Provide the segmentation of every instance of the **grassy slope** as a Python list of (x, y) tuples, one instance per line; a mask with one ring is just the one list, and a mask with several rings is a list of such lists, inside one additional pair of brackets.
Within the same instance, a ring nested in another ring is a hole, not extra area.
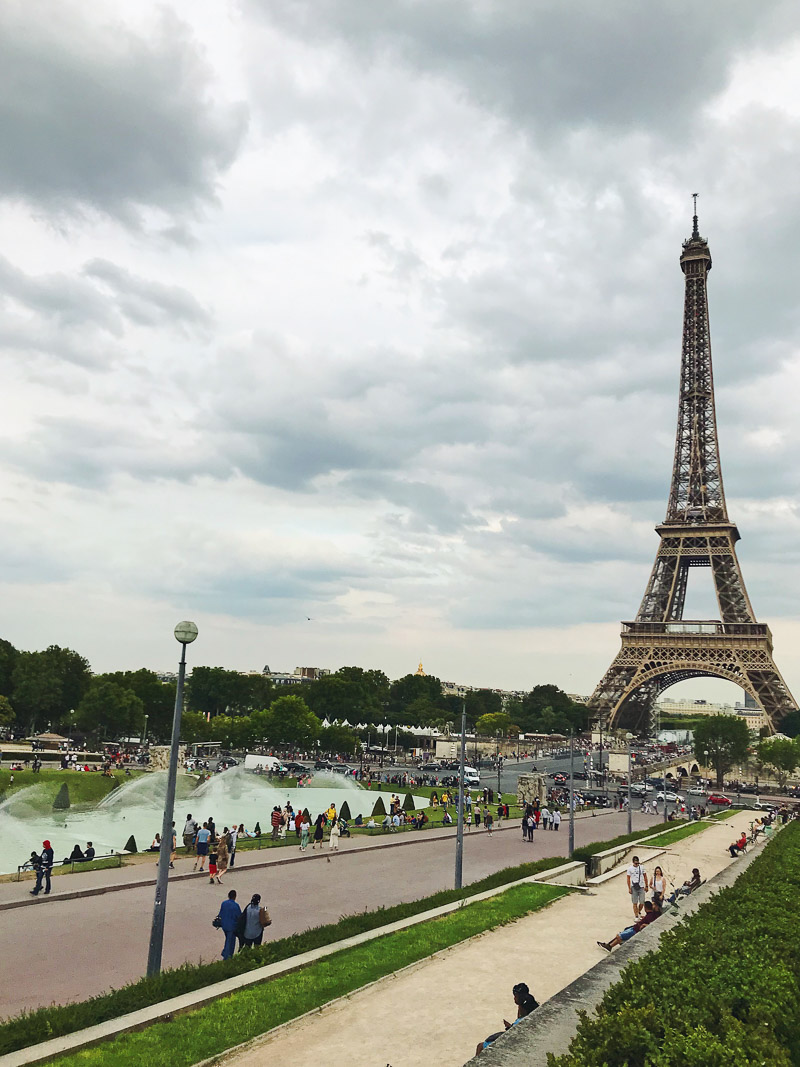
[[(8, 796), (21, 789), (33, 786), (43, 787), (46, 793), (54, 799), (64, 781), (68, 785), (71, 803), (75, 805), (100, 802), (116, 785), (121, 785), (128, 779), (124, 772), (115, 772), (113, 778), (104, 777), (101, 772), (83, 772), (43, 769), (38, 774), (30, 770), (13, 771), (14, 783), (10, 784), (11, 771), (3, 768), (0, 772), (0, 794), (4, 793)], [(132, 771), (131, 778), (145, 772)]]
[(135, 1033), (122, 1035), (112, 1042), (52, 1061), (60, 1067), (95, 1065), (106, 1067), (174, 1067), (189, 1065), (263, 1033), (306, 1012), (432, 954), (482, 932), (516, 920), (564, 895), (568, 890), (555, 886), (527, 885), (513, 888), (496, 897), (471, 904), (452, 914), (338, 953), (300, 970), (233, 994), (205, 1007)]

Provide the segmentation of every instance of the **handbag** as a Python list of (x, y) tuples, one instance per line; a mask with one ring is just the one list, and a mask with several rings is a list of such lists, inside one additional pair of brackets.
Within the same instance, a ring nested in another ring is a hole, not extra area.
[(218, 914), (212, 921), (212, 926), (215, 928), (221, 928), (222, 924), (222, 919)]
[(267, 908), (266, 907), (262, 907), (259, 912), (259, 918), (260, 924), (262, 928), (266, 927), (272, 924), (272, 921)]

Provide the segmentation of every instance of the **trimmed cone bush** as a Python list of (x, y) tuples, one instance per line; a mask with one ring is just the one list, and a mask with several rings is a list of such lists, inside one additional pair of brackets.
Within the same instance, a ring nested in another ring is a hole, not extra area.
[(403, 804), (403, 811), (411, 811), (415, 810), (416, 806), (412, 794), (409, 792), (407, 792), (404, 799)]
[(374, 817), (384, 817), (386, 814), (386, 809), (383, 800), (383, 798), (379, 796), (373, 808), (372, 815)]
[(340, 812), (340, 818), (345, 820), (350, 821), (352, 817), (348, 803), (345, 801), (342, 805)]
[(135, 853), (138, 851), (137, 844), (134, 836), (132, 834), (126, 843), (124, 847), (124, 851)]
[(68, 784), (64, 782), (54, 800), (53, 805), (53, 810), (65, 810), (71, 808)]

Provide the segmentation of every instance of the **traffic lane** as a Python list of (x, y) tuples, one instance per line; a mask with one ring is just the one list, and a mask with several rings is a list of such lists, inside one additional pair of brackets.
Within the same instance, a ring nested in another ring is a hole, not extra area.
[[(246, 903), (258, 891), (269, 908), (274, 923), (264, 934), (271, 940), (340, 919), (344, 915), (413, 900), (453, 886), (455, 846), (453, 838), (347, 855), (342, 854), (264, 869), (227, 873), (223, 886), (211, 885), (206, 877), (170, 883), (168, 892), (163, 967), (218, 959), (223, 940), (210, 924), (228, 890), (235, 887), (240, 905)], [(83, 899), (45, 902), (30, 908), (0, 913), (0, 933), (6, 960), (25, 960), (25, 967), (5, 967), (0, 978), (0, 1014), (4, 1017), (45, 1005), (85, 999), (139, 978), (145, 971), (153, 906), (152, 886)], [(523, 842), (518, 827), (491, 834), (475, 830), (464, 835), (464, 885), (500, 869), (535, 859), (566, 854), (569, 845), (566, 819), (560, 831), (538, 831), (532, 846)], [(596, 817), (575, 820), (575, 846), (612, 838), (627, 831), (627, 813), (605, 812)], [(69, 966), (53, 965), (58, 945), (68, 952)], [(652, 825), (656, 820), (633, 813), (635, 829)]]

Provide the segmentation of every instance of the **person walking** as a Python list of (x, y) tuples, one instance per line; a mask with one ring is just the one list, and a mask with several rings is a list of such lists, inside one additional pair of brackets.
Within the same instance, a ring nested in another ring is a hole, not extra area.
[(182, 834), (183, 842), (186, 851), (190, 852), (194, 850), (195, 837), (199, 826), (190, 813), (187, 815)]
[(237, 894), (235, 889), (231, 889), (228, 894), (227, 899), (222, 902), (218, 914), (219, 926), (225, 935), (225, 941), (221, 955), (223, 959), (228, 959), (234, 954), (237, 940), (237, 929), (242, 912), (240, 907), (236, 901)]
[(550, 827), (550, 812), (546, 804), (541, 810), (541, 817), (543, 829), (548, 830)]
[(480, 829), (481, 824), (482, 820), (482, 811), (481, 806), (478, 802), (475, 807), (475, 821), (476, 829)]
[(217, 876), (216, 878), (217, 884), (222, 884), (222, 876), (227, 872), (229, 864), (229, 856), (226, 837), (228, 833), (224, 832), (218, 839), (217, 846)]
[(466, 824), (468, 832), (471, 832), (473, 819), (472, 812), (468, 807), (466, 815)]
[(324, 834), (325, 815), (321, 813), (317, 817), (315, 822), (314, 835), (312, 850), (316, 850), (319, 845), (321, 851)]
[(206, 822), (197, 832), (196, 839), (196, 848), (197, 856), (192, 870), (198, 870), (198, 861), (200, 865), (199, 871), (204, 873), (206, 860), (209, 854), (209, 843), (211, 834)]
[(561, 822), (561, 812), (557, 809), (553, 812), (552, 817), (553, 829), (558, 832)]
[(627, 868), (627, 882), (635, 919), (640, 918), (645, 902), (645, 894), (648, 888), (648, 877), (640, 863), (638, 856), (633, 856), (631, 865)]
[(54, 862), (54, 851), (49, 840), (45, 839), (42, 843), (44, 848), (38, 859), (38, 864), (36, 868), (36, 883), (34, 889), (30, 891), (31, 895), (38, 895), (42, 888), (43, 879), (45, 884), (44, 894), (47, 895), (51, 892), (51, 874)]
[(303, 816), (302, 822), (300, 828), (300, 850), (304, 853), (306, 850), (308, 845), (309, 833), (311, 824), (307, 816)]
[(238, 836), (240, 832), (244, 832), (243, 824), (241, 824), (239, 828), (234, 824), (229, 833), (228, 849), (229, 851), (229, 868), (233, 868), (235, 863), (235, 859)]
[(238, 928), (241, 932), (241, 949), (262, 943), (264, 928), (272, 923), (267, 908), (261, 905), (261, 895), (257, 893), (252, 896), (251, 901), (244, 910), (240, 918)]
[(487, 806), (485, 814), (485, 823), (487, 832), (491, 836), (493, 832), (493, 824), (494, 818), (491, 811), (489, 807)]
[(331, 826), (329, 842), (329, 850), (338, 851), (340, 832), (339, 821), (335, 818)]

